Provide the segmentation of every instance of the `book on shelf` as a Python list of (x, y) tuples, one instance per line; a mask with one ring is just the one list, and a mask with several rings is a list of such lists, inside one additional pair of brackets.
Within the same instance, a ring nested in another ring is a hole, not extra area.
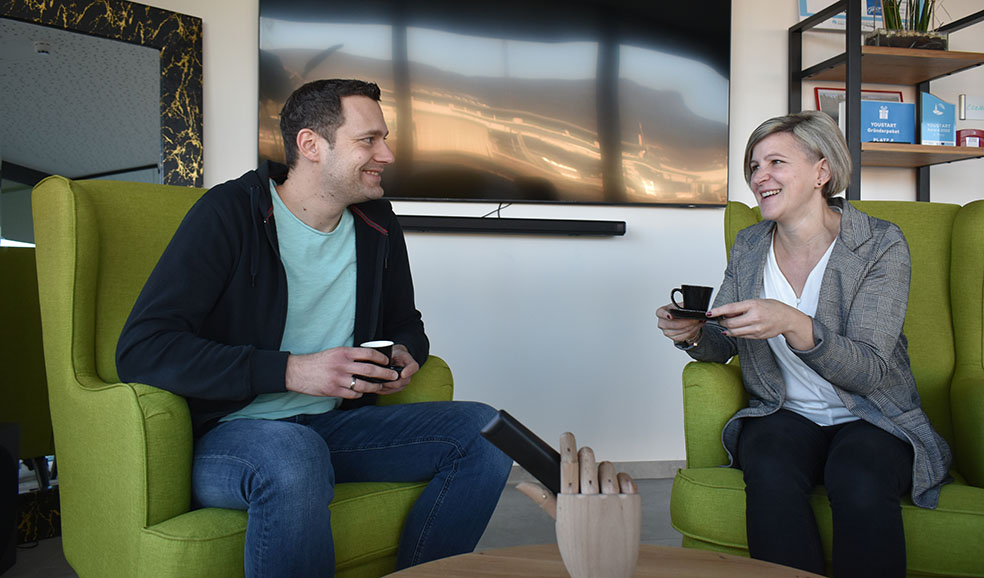
[(956, 116), (956, 108), (954, 104), (948, 103), (930, 93), (922, 92), (922, 101), (921, 144), (930, 145), (956, 146), (956, 130), (955, 126)]

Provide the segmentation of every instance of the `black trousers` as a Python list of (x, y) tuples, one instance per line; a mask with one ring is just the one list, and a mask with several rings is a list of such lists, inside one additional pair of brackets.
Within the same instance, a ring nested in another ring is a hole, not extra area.
[(824, 484), (832, 508), (833, 524), (833, 569), (835, 577), (904, 577), (906, 565), (905, 543), (899, 498), (911, 487), (913, 453), (908, 443), (862, 420), (831, 426), (820, 426), (793, 411), (781, 410), (770, 416), (744, 419), (738, 446), (738, 457), (746, 485), (746, 521), (749, 550), (752, 557), (821, 574), (825, 574), (825, 561), (818, 528), (808, 499), (816, 484)]

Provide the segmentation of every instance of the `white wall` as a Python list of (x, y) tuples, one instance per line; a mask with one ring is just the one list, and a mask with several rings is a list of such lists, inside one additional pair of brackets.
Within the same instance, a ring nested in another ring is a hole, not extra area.
[[(407, 234), (419, 303), (435, 353), (448, 359), (456, 378), (456, 398), (481, 400), (508, 410), (548, 441), (555, 443), (562, 431), (572, 431), (602, 459), (621, 461), (680, 460), (684, 455), (679, 374), (688, 358), (661, 336), (655, 324), (654, 309), (667, 301), (670, 289), (681, 283), (718, 285), (725, 262), (721, 209), (689, 209), (515, 205), (503, 211), (505, 216), (625, 220), (627, 235), (603, 239), (481, 235)], [(148, 4), (200, 17), (204, 20), (205, 132), (205, 181), (208, 186), (237, 176), (255, 165), (257, 121), (257, 0), (150, 0)], [(742, 0), (734, 2), (729, 197), (749, 203), (755, 202), (742, 179), (741, 158), (746, 137), (763, 119), (786, 113), (786, 28), (797, 21), (796, 0)], [(984, 176), (984, 161), (976, 160), (933, 169), (933, 200), (961, 203), (983, 197), (978, 183)], [(864, 169), (862, 180), (864, 198), (915, 199), (914, 170)], [(974, 70), (933, 84), (934, 94), (954, 103), (959, 92), (984, 95), (984, 70)], [(397, 205), (398, 213), (480, 215), (494, 209), (495, 205), (403, 202)], [(837, 50), (842, 37), (829, 33), (812, 33), (806, 56), (808, 65)], [(970, 30), (953, 35), (952, 49), (984, 51), (984, 35)], [(955, 19), (978, 9), (978, 0), (948, 0), (945, 5)], [(804, 88), (812, 108), (812, 87)]]

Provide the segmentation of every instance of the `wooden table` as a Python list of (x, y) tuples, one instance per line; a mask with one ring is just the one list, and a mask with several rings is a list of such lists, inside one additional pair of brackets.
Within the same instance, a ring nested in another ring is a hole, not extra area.
[[(483, 551), (439, 560), (406, 569), (388, 576), (392, 578), (487, 578), (525, 576), (541, 578), (569, 578), (556, 544), (515, 547)], [(757, 578), (824, 578), (815, 574), (783, 566), (742, 557), (700, 550), (642, 544), (634, 578), (704, 578), (750, 576)]]

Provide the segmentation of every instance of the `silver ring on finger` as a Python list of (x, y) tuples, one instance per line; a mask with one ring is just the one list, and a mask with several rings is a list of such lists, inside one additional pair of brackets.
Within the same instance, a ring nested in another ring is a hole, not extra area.
[(353, 375), (352, 378), (352, 380), (349, 386), (349, 389), (354, 391), (354, 388), (356, 384), (357, 379), (355, 375)]

